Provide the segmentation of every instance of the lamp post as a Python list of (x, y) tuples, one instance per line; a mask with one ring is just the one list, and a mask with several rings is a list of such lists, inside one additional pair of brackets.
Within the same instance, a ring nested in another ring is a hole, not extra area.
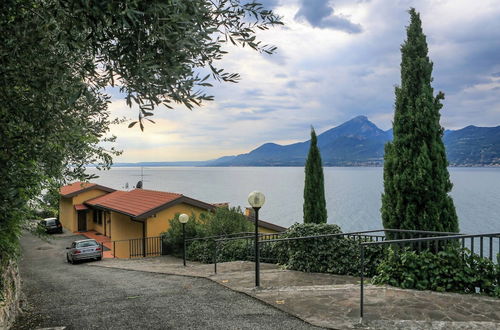
[(189, 219), (189, 217), (188, 215), (183, 213), (179, 215), (179, 221), (182, 225), (183, 237), (183, 265), (186, 266), (186, 243), (185, 230), (185, 226)]
[(254, 191), (249, 194), (248, 199), (249, 204), (251, 205), (255, 213), (255, 286), (258, 287), (260, 286), (260, 261), (258, 237), (259, 236), (258, 231), (258, 214), (260, 208), (264, 205), (265, 201), (265, 195), (258, 191)]

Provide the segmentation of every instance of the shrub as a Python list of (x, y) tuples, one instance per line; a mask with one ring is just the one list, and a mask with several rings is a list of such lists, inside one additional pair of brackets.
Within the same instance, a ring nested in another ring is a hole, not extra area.
[[(170, 220), (170, 226), (168, 231), (162, 234), (163, 242), (163, 247), (168, 253), (178, 255), (182, 253), (183, 243), (183, 238), (182, 225), (179, 221), (179, 214), (176, 214), (174, 218)], [(206, 235), (203, 226), (197, 218), (195, 214), (191, 214), (189, 221), (185, 225), (186, 234), (186, 238), (197, 237), (203, 237)]]
[(200, 218), (207, 236), (221, 236), (235, 233), (246, 232), (250, 232), (254, 230), (253, 224), (247, 220), (240, 207), (234, 207), (230, 208), (226, 207), (219, 207), (212, 213), (204, 213)]
[[(212, 236), (223, 236), (235, 233), (253, 231), (253, 226), (243, 214), (239, 207), (235, 208), (221, 207), (210, 213), (203, 213), (197, 218), (193, 213), (186, 225), (186, 238), (200, 238)], [(176, 255), (181, 255), (183, 246), (182, 225), (178, 219), (178, 213), (174, 218), (170, 220), (170, 227), (167, 232), (163, 234), (164, 247), (170, 253)], [(194, 241), (188, 243), (187, 250), (187, 258), (194, 261), (209, 262), (213, 262), (213, 241)], [(220, 249), (221, 252), (228, 250), (232, 247), (236, 249), (233, 258), (237, 255), (243, 255), (240, 245), (232, 243)], [(233, 254), (229, 252), (224, 252), (229, 256)]]
[(386, 284), (407, 289), (430, 290), (444, 292), (474, 293), (478, 287), (480, 292), (488, 295), (500, 297), (500, 266), (487, 259), (471, 253), (468, 249), (457, 248), (452, 245), (436, 253), (427, 251), (417, 252), (406, 249), (400, 251), (390, 248), (386, 259), (380, 263), (377, 269), (378, 275), (371, 280), (375, 284)]
[(214, 242), (206, 240), (202, 240), (196, 241), (191, 242), (187, 245), (186, 258), (192, 261), (197, 261), (205, 263), (213, 263), (213, 256)]
[[(318, 272), (331, 273), (341, 275), (359, 275), (360, 267), (360, 250), (359, 246), (360, 240), (356, 239), (339, 236), (292, 241), (278, 242), (274, 248), (279, 263), (290, 269), (308, 272)], [(296, 224), (289, 228), (285, 237), (295, 237), (334, 234), (340, 234), (342, 232), (339, 226), (331, 224)], [(368, 277), (374, 275), (377, 266), (383, 257), (383, 249), (381, 246), (365, 247), (365, 273)]]
[[(217, 257), (217, 262), (225, 262), (241, 260), (248, 260), (252, 252), (253, 245), (253, 241), (241, 240), (234, 240), (218, 244)], [(213, 263), (215, 242), (212, 240), (201, 240), (199, 241), (194, 241), (189, 244), (187, 248), (187, 255), (189, 260), (198, 261), (205, 263)]]

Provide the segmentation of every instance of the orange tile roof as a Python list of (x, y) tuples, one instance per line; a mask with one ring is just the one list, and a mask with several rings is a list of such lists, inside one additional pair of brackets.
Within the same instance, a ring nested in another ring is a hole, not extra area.
[(86, 182), (74, 182), (74, 183), (61, 187), (59, 191), (60, 195), (64, 196), (65, 197), (72, 197), (76, 195), (81, 192), (94, 189), (98, 189), (107, 192), (111, 192), (115, 191), (114, 189), (99, 185), (94, 183)]
[(76, 204), (78, 205), (74, 205), (75, 210), (78, 211), (85, 210), (89, 208), (83, 204)]
[(135, 189), (128, 192), (121, 192), (117, 191), (111, 194), (106, 195), (97, 198), (97, 204), (96, 199), (86, 202), (89, 204), (106, 208), (130, 215), (136, 217), (153, 210), (177, 199), (178, 199), (184, 196), (181, 194), (141, 189)]
[(98, 205), (109, 200), (127, 193), (126, 191), (122, 191), (118, 190), (111, 193), (100, 196), (89, 200), (85, 201), (85, 204), (92, 205), (90, 206)]
[(219, 208), (222, 207), (229, 207), (229, 202), (223, 202), (221, 203), (212, 203), (212, 205)]
[(79, 191), (96, 185), (95, 183), (83, 182), (74, 182), (74, 183), (64, 186), (60, 188), (60, 194), (64, 196), (65, 195), (71, 194)]

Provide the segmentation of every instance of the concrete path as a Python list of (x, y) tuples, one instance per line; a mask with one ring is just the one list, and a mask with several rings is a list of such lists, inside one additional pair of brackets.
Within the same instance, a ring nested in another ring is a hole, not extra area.
[(359, 278), (355, 277), (300, 272), (279, 269), (275, 264), (261, 264), (261, 289), (254, 289), (254, 264), (250, 262), (234, 262), (218, 264), (218, 273), (214, 274), (214, 265), (189, 262), (187, 267), (182, 267), (182, 260), (167, 256), (162, 257), (126, 260), (122, 259), (109, 259), (99, 263), (93, 263), (92, 266), (124, 269), (207, 278), (231, 289), (254, 297), (317, 326), (340, 329), (358, 328), (385, 329), (500, 329), (500, 299), (476, 295), (467, 295), (424, 291), (406, 290), (385, 286), (365, 285), (365, 316), (363, 324), (359, 325)]
[[(65, 259), (66, 247), (74, 240), (83, 238), (81, 236), (57, 235), (50, 242), (45, 242), (29, 234), (25, 234), (21, 241), (23, 255), (20, 265), (20, 272), (23, 284), (22, 289), (25, 299), (22, 305), (24, 312), (14, 325), (14, 329), (38, 329), (42, 328), (61, 329), (234, 329), (317, 329), (297, 318), (270, 306), (258, 300), (226, 288), (206, 279), (172, 275), (168, 276), (151, 272), (125, 270), (118, 267), (91, 267), (101, 264), (105, 265), (107, 261), (87, 262), (74, 265), (68, 264)], [(153, 265), (158, 260), (151, 259)], [(111, 259), (109, 265), (114, 264)]]

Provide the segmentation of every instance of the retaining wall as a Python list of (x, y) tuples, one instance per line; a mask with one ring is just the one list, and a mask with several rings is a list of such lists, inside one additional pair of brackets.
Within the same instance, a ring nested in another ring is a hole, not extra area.
[(0, 329), (9, 329), (12, 325), (20, 309), (21, 281), (18, 266), (15, 261), (11, 260), (7, 262), (0, 262), (0, 291), (1, 289), (0, 297)]

